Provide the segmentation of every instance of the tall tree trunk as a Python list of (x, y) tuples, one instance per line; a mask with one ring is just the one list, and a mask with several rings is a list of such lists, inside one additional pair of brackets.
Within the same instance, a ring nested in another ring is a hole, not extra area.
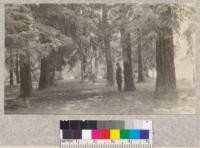
[(104, 4), (103, 6), (103, 13), (102, 18), (103, 16), (102, 21), (103, 25), (104, 41), (105, 53), (106, 59), (107, 73), (106, 78), (107, 76), (107, 81), (108, 85), (114, 85), (114, 72), (112, 60), (111, 50), (110, 43), (110, 35), (109, 30), (108, 15), (108, 9)]
[(157, 72), (156, 83), (156, 88), (155, 92), (158, 94), (162, 93), (175, 92), (176, 88), (175, 66), (174, 63), (174, 51), (173, 36), (173, 32), (172, 28), (166, 27), (161, 27), (159, 31), (157, 40), (156, 45), (156, 68)]
[(81, 80), (84, 81), (86, 76), (86, 61), (85, 57), (82, 56), (81, 65)]
[(9, 70), (10, 76), (10, 86), (11, 88), (14, 84), (13, 75), (13, 57), (12, 53), (13, 55), (12, 50), (10, 47), (10, 72)]
[(55, 55), (52, 55), (56, 53), (52, 52), (51, 51), (50, 55), (41, 59), (40, 75), (40, 76), (38, 89), (40, 90), (45, 89), (51, 86), (54, 86), (55, 84), (55, 65), (53, 56)]
[(137, 36), (138, 48), (137, 47), (138, 51), (138, 81), (136, 82), (144, 82), (143, 65), (142, 52), (142, 50), (141, 43), (142, 45), (141, 41), (142, 43), (141, 36), (141, 32), (138, 28), (137, 32)]
[(20, 96), (24, 98), (29, 97), (31, 96), (32, 86), (31, 72), (30, 61), (30, 56), (20, 55)]
[(13, 70), (11, 66), (10, 71), (10, 86), (11, 88), (14, 84), (13, 77)]
[(20, 83), (20, 79), (19, 70), (19, 55), (17, 53), (16, 56), (15, 68), (16, 82), (19, 83)]
[(134, 79), (132, 67), (132, 62), (131, 45), (131, 37), (130, 33), (127, 33), (124, 26), (123, 25), (120, 27), (121, 37), (121, 41), (123, 57), (124, 73), (124, 91), (132, 91), (136, 90), (135, 83), (134, 84)]
[(39, 84), (38, 89), (41, 90), (47, 88), (49, 86), (48, 77), (47, 79), (48, 75), (48, 65), (49, 67), (48, 61), (46, 56), (45, 58), (43, 58), (41, 59), (40, 74)]
[(94, 71), (96, 79), (98, 75), (99, 66), (99, 62), (98, 55), (99, 57), (98, 53), (99, 55), (98, 50), (95, 50), (95, 54), (96, 52), (95, 56), (96, 54), (94, 65), (95, 70)]

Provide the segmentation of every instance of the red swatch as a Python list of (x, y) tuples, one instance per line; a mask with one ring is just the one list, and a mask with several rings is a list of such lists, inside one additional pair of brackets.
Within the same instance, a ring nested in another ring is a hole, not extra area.
[(104, 130), (102, 130), (101, 133), (101, 138), (104, 139), (110, 139), (110, 130), (106, 129)]

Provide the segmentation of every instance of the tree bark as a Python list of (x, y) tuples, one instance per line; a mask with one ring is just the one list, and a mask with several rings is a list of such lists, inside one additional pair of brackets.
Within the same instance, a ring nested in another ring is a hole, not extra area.
[(41, 59), (40, 75), (39, 84), (38, 89), (40, 90), (45, 89), (51, 86), (54, 86), (55, 84), (55, 65), (53, 55), (55, 53), (50, 53), (50, 55)]
[(103, 16), (102, 20), (103, 26), (104, 40), (103, 38), (104, 42), (105, 54), (106, 58), (107, 74), (106, 73), (107, 81), (108, 85), (114, 85), (114, 72), (112, 60), (111, 50), (110, 43), (110, 35), (109, 30), (108, 15), (108, 9), (104, 4), (103, 7), (103, 14), (102, 18)]
[(17, 53), (16, 57), (15, 68), (16, 82), (17, 84), (20, 83), (20, 79), (19, 70), (19, 55)]
[(156, 83), (156, 91), (155, 89), (156, 94), (167, 93), (171, 92), (175, 92), (176, 88), (175, 66), (174, 63), (174, 51), (173, 36), (173, 32), (172, 28), (167, 27), (163, 27), (159, 29), (156, 45), (156, 68), (157, 72)]
[(141, 36), (141, 32), (138, 28), (137, 33), (138, 49), (137, 47), (138, 51), (138, 78), (137, 82), (140, 83), (140, 82), (144, 82), (144, 79), (143, 66), (142, 51), (141, 43), (142, 45), (141, 41), (142, 43)]
[(48, 70), (48, 65), (47, 58), (42, 58), (41, 61), (40, 72), (40, 76), (38, 89), (41, 90), (47, 88), (49, 84), (48, 83), (48, 78), (47, 80), (48, 75), (48, 71), (47, 68)]
[(10, 71), (10, 86), (11, 88), (14, 84), (13, 79), (13, 70), (11, 66)]
[(136, 90), (135, 83), (134, 84), (134, 79), (132, 67), (132, 63), (131, 46), (131, 37), (130, 33), (127, 33), (124, 26), (123, 25), (120, 27), (121, 37), (121, 41), (123, 57), (124, 73), (124, 91), (132, 91)]
[(80, 58), (81, 56), (80, 61), (81, 66), (80, 64), (81, 68), (80, 66), (81, 70), (80, 68), (81, 76), (81, 80), (84, 81), (86, 77), (86, 70), (87, 64), (87, 60), (86, 53), (87, 55), (86, 51), (83, 46), (82, 40), (80, 37), (79, 42), (77, 42), (77, 44), (79, 48)]
[(30, 56), (20, 55), (20, 96), (24, 98), (29, 97), (31, 96), (32, 86), (31, 72), (30, 61)]
[(81, 80), (84, 81), (86, 76), (86, 60), (84, 56), (82, 56), (81, 65)]
[(11, 88), (14, 84), (13, 75), (13, 57), (12, 53), (13, 55), (12, 50), (10, 47), (10, 72), (9, 70), (10, 76), (10, 86)]

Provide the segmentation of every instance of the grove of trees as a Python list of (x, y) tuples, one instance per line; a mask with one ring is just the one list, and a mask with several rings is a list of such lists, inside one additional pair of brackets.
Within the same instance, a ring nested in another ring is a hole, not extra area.
[[(20, 84), (20, 96), (25, 98), (31, 96), (33, 81), (38, 83), (38, 90), (46, 89), (51, 86), (56, 86), (58, 74), (62, 72), (66, 66), (71, 70), (79, 64), (80, 80), (90, 80), (94, 82), (97, 78), (99, 67), (103, 65), (105, 68), (105, 78), (108, 86), (112, 87), (115, 83), (115, 63), (122, 63), (123, 73), (124, 91), (135, 91), (137, 88), (137, 83), (145, 82), (149, 76), (148, 71), (156, 68), (156, 73), (155, 94), (162, 94), (176, 92), (176, 70), (174, 60), (177, 48), (174, 38), (174, 34), (183, 35), (188, 42), (188, 45), (192, 46), (191, 39), (194, 33), (194, 9), (192, 6), (183, 4), (93, 4), (25, 4), (21, 5), (7, 4), (5, 8), (5, 25), (6, 31), (5, 35), (6, 61), (6, 68), (9, 73), (9, 84), (11, 87), (16, 84)], [(181, 31), (180, 24), (186, 22), (191, 22)], [(187, 54), (193, 55), (194, 54), (190, 47)]]

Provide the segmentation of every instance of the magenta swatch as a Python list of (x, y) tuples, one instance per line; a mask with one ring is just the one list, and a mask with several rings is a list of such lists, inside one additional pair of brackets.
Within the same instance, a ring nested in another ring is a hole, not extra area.
[(101, 130), (95, 130), (97, 129), (93, 130), (92, 131), (92, 139), (101, 139)]

